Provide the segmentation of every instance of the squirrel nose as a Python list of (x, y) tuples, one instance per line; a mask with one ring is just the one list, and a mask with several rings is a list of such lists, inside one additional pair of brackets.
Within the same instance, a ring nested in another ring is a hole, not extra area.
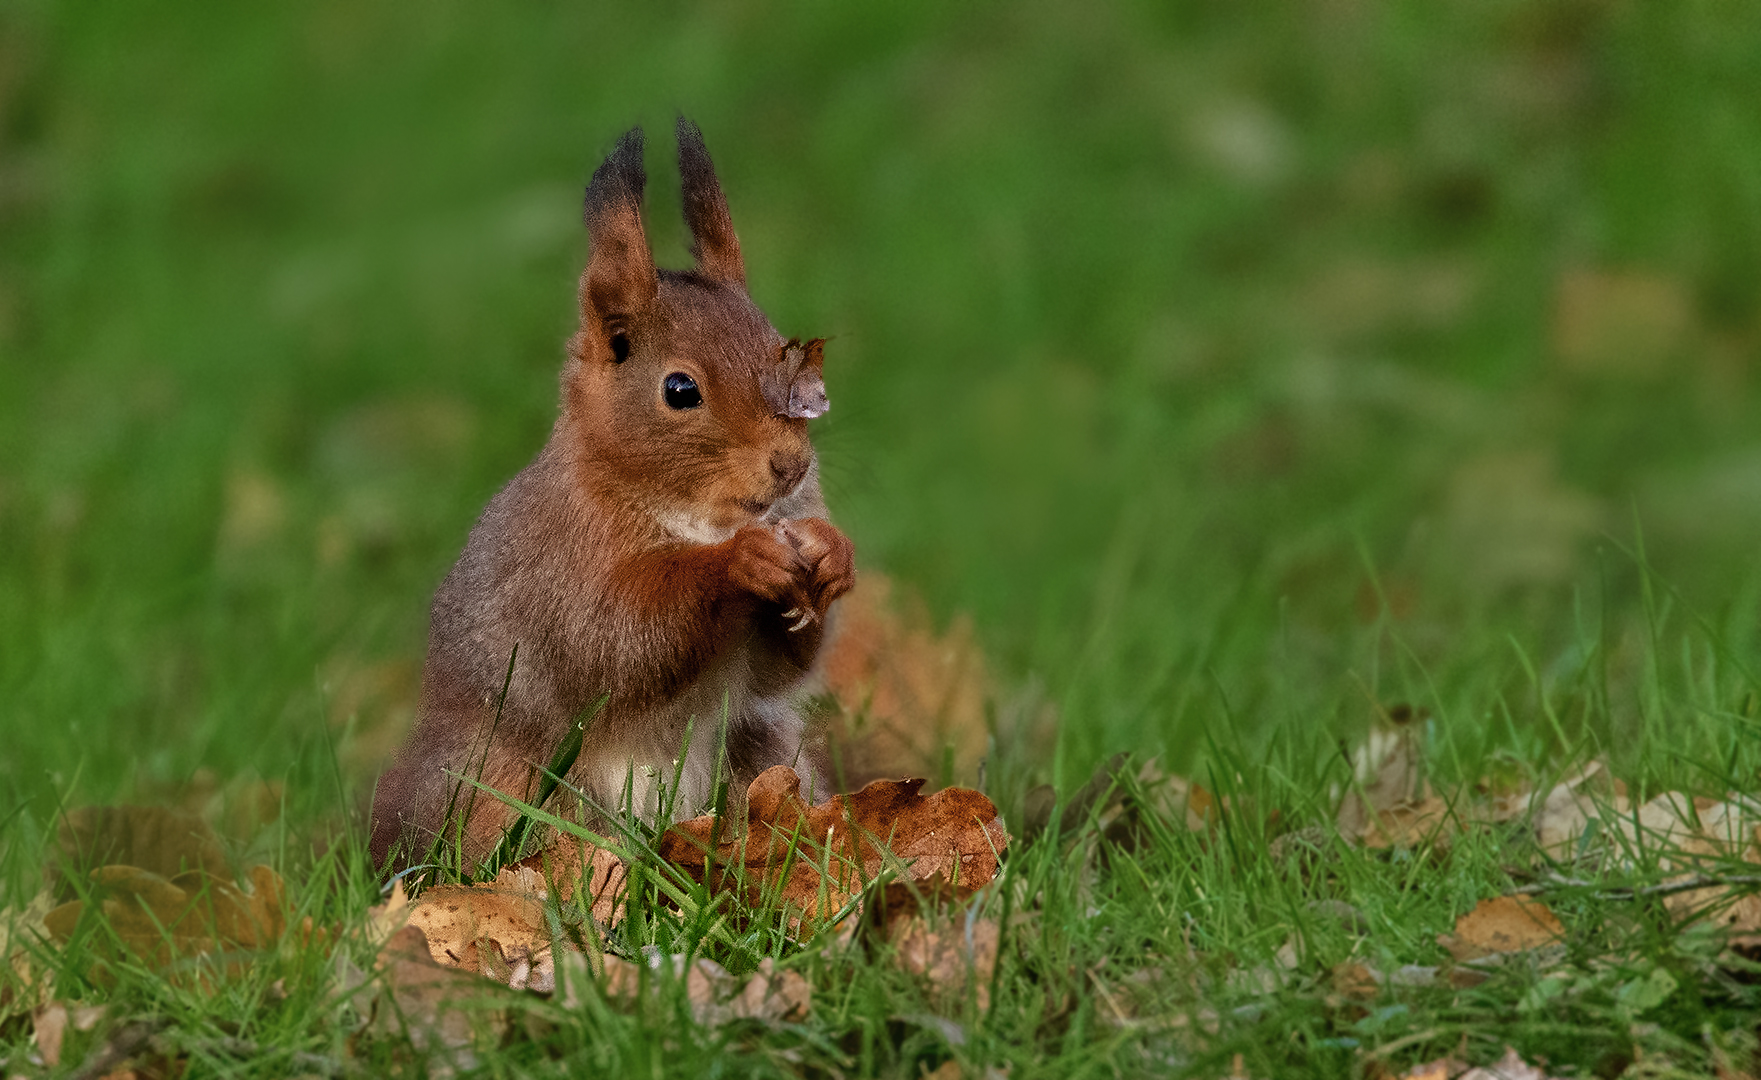
[(775, 452), (770, 456), (769, 467), (782, 492), (791, 491), (802, 480), (809, 468), (809, 461), (805, 455), (782, 452)]

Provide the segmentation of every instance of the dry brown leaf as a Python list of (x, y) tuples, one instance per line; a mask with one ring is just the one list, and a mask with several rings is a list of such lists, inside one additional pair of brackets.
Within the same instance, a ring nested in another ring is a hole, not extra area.
[(418, 928), (407, 925), (393, 933), (378, 954), (375, 967), (385, 986), (373, 1004), (369, 1031), (379, 1035), (405, 1035), (418, 1051), (449, 1053), (458, 1067), (469, 1068), (476, 1062), (469, 1049), (480, 1033), (497, 1040), (509, 1025), (504, 1010), (491, 1006), (491, 984), (470, 973), (442, 966), (434, 962), (426, 939)]
[(523, 886), (542, 895), (548, 887), (547, 882), (554, 882), (560, 900), (566, 903), (574, 901), (577, 892), (583, 888), (591, 899), (590, 910), (593, 918), (606, 929), (623, 920), (628, 868), (617, 857), (605, 849), (591, 846), (574, 837), (563, 836), (546, 849), (523, 860), (512, 867), (514, 871), (534, 875), (537, 884)]
[(1336, 965), (1330, 970), (1329, 977), (1333, 991), (1349, 999), (1361, 1001), (1372, 1000), (1379, 996), (1383, 979), (1379, 972), (1360, 962), (1348, 961)]
[(512, 988), (548, 992), (555, 988), (555, 963), (552, 939), (545, 912), (546, 895), (543, 878), (530, 867), (503, 868), (495, 882), (470, 886), (454, 885), (429, 888), (408, 909), (407, 922), (423, 933), (433, 959), (438, 965), (471, 970)]
[(411, 904), (401, 877), (392, 881), (390, 893), (384, 903), (370, 907), (362, 927), (367, 939), (377, 947), (408, 922)]
[(1468, 961), (1493, 955), (1535, 949), (1555, 943), (1564, 933), (1564, 926), (1545, 904), (1525, 894), (1484, 899), (1470, 912), (1458, 918), (1454, 935), (1438, 935), (1437, 941), (1458, 961)]
[(756, 1020), (769, 1023), (804, 1020), (811, 1008), (811, 987), (797, 971), (777, 969), (769, 957), (761, 960), (757, 970), (743, 981), (712, 960), (701, 958), (695, 961), (686, 973), (686, 991), (694, 1016), (700, 1024), (716, 1026), (736, 1020)]
[(62, 1001), (51, 1001), (34, 1012), (32, 1018), (34, 1044), (44, 1063), (52, 1068), (59, 1065), (64, 1049), (66, 1034), (70, 1030), (84, 1033), (92, 1031), (103, 1018), (107, 1010), (103, 1005), (70, 1007)]
[(776, 766), (761, 774), (748, 789), (746, 832), (725, 841), (723, 824), (710, 815), (674, 825), (661, 837), (658, 854), (719, 891), (738, 887), (752, 904), (771, 896), (811, 923), (830, 919), (887, 866), (902, 867), (911, 878), (923, 881), (939, 873), (958, 885), (975, 888), (993, 879), (1008, 838), (991, 800), (973, 790), (951, 788), (923, 797), (923, 780), (876, 781), (859, 790), (810, 807), (801, 797), (799, 777), (787, 766)]
[(48, 939), (49, 933), (44, 920), (55, 905), (52, 893), (45, 887), (22, 909), (8, 908), (0, 912), (0, 1022), (18, 1013), (30, 1011), (47, 1004), (54, 996), (54, 969), (41, 967), (32, 956), (29, 946)]
[(1449, 1080), (1467, 1071), (1468, 1067), (1462, 1062), (1446, 1057), (1415, 1066), (1400, 1074), (1397, 1080)]
[[(1446, 803), (1435, 796), (1423, 778), (1415, 725), (1404, 723), (1377, 728), (1353, 757), (1357, 786), (1345, 793), (1335, 819), (1341, 835), (1373, 848), (1402, 847), (1447, 840), (1460, 826)], [(1409, 708), (1395, 705), (1389, 714), (1406, 718), (1413, 716)]]
[(52, 1068), (59, 1066), (65, 1033), (69, 1020), (69, 1014), (65, 1004), (59, 1001), (52, 1001), (36, 1011), (32, 1016), (34, 1043), (37, 1051), (46, 1065)]
[[(1761, 848), (1757, 848), (1757, 823), (1761, 821), (1761, 809), (1743, 799), (1713, 800), (1705, 797), (1691, 798), (1680, 792), (1664, 793), (1617, 819), (1616, 826), (1632, 851), (1655, 853), (1662, 869), (1680, 872), (1670, 882), (1689, 880), (1696, 874), (1717, 875), (1717, 868), (1706, 865), (1710, 860), (1736, 858), (1761, 863)], [(1712, 884), (1702, 888), (1673, 893), (1663, 897), (1666, 908), (1679, 917), (1696, 917), (1712, 922), (1738, 935), (1751, 935), (1761, 930), (1761, 897), (1749, 891), (1732, 897), (1731, 885)]]
[(989, 736), (986, 668), (969, 619), (958, 617), (943, 635), (935, 632), (927, 609), (914, 597), (901, 598), (886, 577), (866, 571), (854, 589), (838, 604), (834, 634), (826, 648), (822, 667), (825, 683), (839, 706), (829, 732), (835, 759), (844, 782), (852, 787), (878, 778), (914, 775), (944, 775), (950, 780), (973, 782)]
[[(220, 952), (272, 949), (285, 929), (284, 887), (279, 876), (267, 866), (252, 867), (250, 891), (201, 870), (187, 871), (169, 879), (136, 867), (118, 865), (99, 867), (90, 874), (105, 922), (124, 950), (160, 970), (177, 961)], [(72, 901), (49, 912), (43, 920), (53, 939), (63, 943), (71, 939), (85, 909), (86, 901)]]
[(200, 871), (221, 879), (231, 879), (232, 873), (219, 840), (210, 825), (200, 815), (165, 806), (85, 806), (66, 813), (58, 833), (57, 853), (63, 864), (64, 881), (56, 893), (64, 899), (72, 895), (71, 882), (84, 877), (95, 867), (124, 864), (167, 879), (188, 871)]
[(1623, 785), (1611, 780), (1604, 763), (1593, 759), (1573, 775), (1562, 780), (1547, 792), (1536, 809), (1535, 824), (1537, 837), (1544, 851), (1552, 858), (1564, 858), (1569, 856), (1592, 818), (1626, 813)]
[(998, 923), (969, 910), (966, 914), (955, 913), (949, 918), (934, 921), (920, 914), (901, 920), (891, 935), (901, 967), (925, 982), (932, 1001), (940, 1008), (952, 1008), (971, 994), (980, 1014), (989, 1009), (990, 986), (997, 962), (1000, 938)]
[[(682, 978), (693, 1015), (701, 1024), (717, 1025), (737, 1020), (755, 1020), (769, 1024), (801, 1021), (811, 1010), (812, 986), (797, 971), (778, 969), (770, 958), (762, 959), (756, 971), (743, 980), (713, 961), (702, 957), (687, 966), (684, 955), (656, 958), (647, 965), (650, 972), (668, 968), (673, 979)], [(577, 1009), (587, 997), (590, 985), (599, 985), (608, 1000), (626, 1003), (634, 1002), (642, 991), (644, 966), (611, 955), (593, 956), (572, 950), (558, 955), (557, 994), (564, 1009)]]
[[(236, 774), (223, 781), (214, 770), (202, 766), (179, 784), (156, 786), (150, 790), (175, 810), (199, 816), (221, 834), (246, 839), (256, 836), (263, 828), (279, 819), (286, 787), (280, 781), (267, 781), (250, 772)], [(140, 865), (127, 858), (111, 857), (107, 861)]]
[(1460, 829), (1460, 823), (1445, 800), (1433, 795), (1414, 802), (1397, 805), (1377, 812), (1372, 818), (1361, 837), (1364, 846), (1373, 849), (1419, 846), (1425, 844), (1446, 844)]
[(1507, 1046), (1503, 1057), (1493, 1065), (1475, 1067), (1461, 1074), (1458, 1080), (1553, 1080), (1541, 1069), (1528, 1063), (1511, 1047)]

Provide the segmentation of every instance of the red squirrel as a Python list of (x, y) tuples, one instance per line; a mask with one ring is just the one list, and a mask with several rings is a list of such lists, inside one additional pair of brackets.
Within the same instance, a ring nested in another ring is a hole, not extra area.
[[(558, 417), (545, 448), (488, 505), (434, 599), (418, 716), (411, 737), (375, 787), (370, 852), (379, 866), (419, 857), (442, 831), (450, 842), (460, 822), (443, 820), (460, 775), (481, 775), (481, 783), (520, 798), (528, 793), (573, 724), (602, 700), (566, 781), (601, 807), (654, 817), (660, 786), (680, 771), (674, 812), (698, 813), (709, 801), (719, 768), (737, 797), (758, 773), (775, 764), (795, 765), (807, 789), (824, 786), (825, 770), (807, 736), (800, 700), (826, 632), (829, 607), (855, 583), (854, 545), (827, 518), (807, 422), (829, 408), (822, 376), (823, 340), (785, 340), (748, 296), (741, 250), (710, 158), (697, 126), (681, 117), (676, 128), (684, 214), (693, 242), (693, 270), (656, 270), (643, 226), (643, 134), (633, 128), (593, 174), (583, 202), (591, 253), (579, 286), (580, 330), (569, 340)], [(516, 816), (505, 804), (465, 784), (452, 811), (473, 806), (462, 828), (464, 858), (477, 861), (491, 852)], [(716, 761), (724, 715), (726, 759)]]

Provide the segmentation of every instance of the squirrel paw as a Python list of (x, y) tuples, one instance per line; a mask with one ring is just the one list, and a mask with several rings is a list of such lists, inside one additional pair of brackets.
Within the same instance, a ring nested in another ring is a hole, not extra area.
[(789, 628), (794, 631), (820, 619), (829, 605), (853, 586), (855, 578), (854, 546), (848, 537), (824, 519), (807, 518), (777, 523), (777, 533), (792, 547), (807, 570), (804, 585), (811, 600), (807, 606), (791, 613), (786, 611), (784, 617), (799, 617), (800, 621)]
[(760, 600), (802, 610), (812, 608), (812, 595), (806, 582), (812, 568), (803, 562), (795, 547), (766, 527), (748, 526), (736, 533), (732, 540), (732, 560), (728, 570), (730, 582), (738, 589)]

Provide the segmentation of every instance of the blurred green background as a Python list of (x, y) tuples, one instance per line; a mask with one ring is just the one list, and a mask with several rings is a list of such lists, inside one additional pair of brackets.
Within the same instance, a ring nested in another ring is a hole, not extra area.
[[(107, 800), (245, 772), (292, 779), (289, 797), (336, 807), (332, 748), (352, 786), (390, 745), (419, 668), (428, 598), (484, 502), (546, 438), (584, 250), (578, 195), (602, 153), (633, 122), (649, 126), (651, 236), (663, 266), (685, 263), (668, 131), (679, 110), (701, 123), (729, 194), (755, 297), (785, 334), (827, 335), (832, 413), (817, 427), (830, 501), (863, 560), (919, 590), (939, 620), (970, 612), (997, 678), (1000, 762), (1069, 784), (1103, 753), (1138, 747), (1191, 766), (1210, 740), (1264, 741), (1282, 730), (1360, 732), (1376, 702), (1410, 700), (1493, 743), (1620, 736), (1648, 709), (1644, 665), (1687, 648), (1658, 631), (1691, 609), (1731, 656), (1757, 660), (1761, 516), (1761, 6), (1739, 2), (1328, 0), (1272, 4), (1210, 2), (536, 5), (0, 3), (0, 811), (47, 815), (55, 794)], [(1595, 684), (1545, 726), (1542, 688)]]

